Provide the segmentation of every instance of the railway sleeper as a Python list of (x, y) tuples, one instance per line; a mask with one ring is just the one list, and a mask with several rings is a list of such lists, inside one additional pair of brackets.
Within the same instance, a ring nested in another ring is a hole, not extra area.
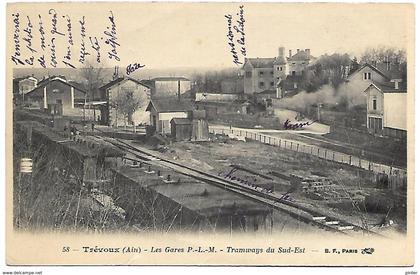
[(324, 216), (314, 216), (311, 218), (315, 221), (321, 221), (326, 219), (326, 217)]

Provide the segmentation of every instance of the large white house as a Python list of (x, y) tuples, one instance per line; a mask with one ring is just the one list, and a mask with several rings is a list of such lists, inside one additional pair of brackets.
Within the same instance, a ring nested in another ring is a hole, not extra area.
[(295, 54), (293, 54), (291, 49), (288, 56), (285, 55), (285, 47), (279, 47), (278, 56), (271, 58), (246, 58), (242, 69), (244, 77), (244, 94), (254, 94), (269, 90), (275, 91), (278, 84), (288, 76), (301, 76), (304, 69), (317, 59), (311, 55), (310, 49), (297, 49)]

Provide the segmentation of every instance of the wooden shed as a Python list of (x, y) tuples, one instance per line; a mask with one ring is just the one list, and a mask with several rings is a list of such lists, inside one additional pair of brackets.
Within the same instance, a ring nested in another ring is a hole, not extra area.
[(192, 135), (192, 133), (193, 125), (191, 120), (187, 118), (173, 118), (170, 123), (171, 125), (171, 133), (173, 137), (174, 137), (176, 141), (190, 140)]
[(173, 118), (190, 118), (193, 108), (193, 104), (188, 100), (182, 100), (170, 98), (166, 98), (162, 99), (155, 99), (151, 100), (145, 111), (150, 111), (150, 125), (155, 127), (157, 133), (166, 134), (171, 135), (172, 131), (171, 123), (170, 123)]

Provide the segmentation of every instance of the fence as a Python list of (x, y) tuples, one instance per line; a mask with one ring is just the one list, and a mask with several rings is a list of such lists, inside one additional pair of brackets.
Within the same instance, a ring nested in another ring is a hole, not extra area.
[(313, 145), (309, 145), (303, 142), (270, 136), (260, 133), (237, 129), (229, 129), (213, 127), (210, 127), (210, 133), (215, 134), (230, 134), (258, 141), (262, 143), (311, 155), (319, 158), (360, 168), (373, 172), (376, 174), (382, 173), (387, 175), (392, 186), (392, 190), (405, 185), (406, 181), (407, 173), (405, 169), (390, 166), (369, 161), (356, 156), (334, 151)]

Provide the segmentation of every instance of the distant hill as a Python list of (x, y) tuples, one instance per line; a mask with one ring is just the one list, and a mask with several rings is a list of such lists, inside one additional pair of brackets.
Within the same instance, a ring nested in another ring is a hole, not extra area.
[[(192, 79), (194, 75), (201, 74), (211, 71), (216, 71), (212, 68), (185, 68), (179, 67), (181, 68), (158, 69), (154, 69), (142, 68), (131, 74), (129, 76), (136, 79), (150, 79), (155, 77), (170, 76), (183, 76)], [(83, 80), (80, 75), (80, 69), (66, 68), (50, 68), (46, 69), (42, 68), (17, 68), (13, 70), (13, 78), (28, 76), (34, 75), (33, 76), (39, 79), (50, 76), (55, 75), (61, 75), (66, 77), (66, 79), (75, 81), (80, 82)], [(105, 82), (110, 81), (114, 72), (114, 68), (104, 68), (104, 76)], [(126, 75), (126, 67), (119, 67), (119, 76)], [(237, 71), (237, 69), (233, 68), (227, 68), (219, 71)]]

